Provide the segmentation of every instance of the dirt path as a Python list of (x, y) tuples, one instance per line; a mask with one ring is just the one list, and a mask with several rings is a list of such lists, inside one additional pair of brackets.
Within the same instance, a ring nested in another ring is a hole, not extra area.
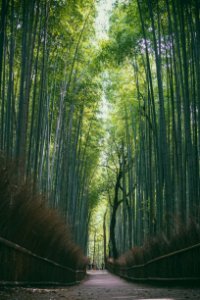
[(148, 285), (132, 283), (126, 281), (110, 274), (106, 271), (90, 271), (87, 278), (80, 285), (71, 287), (51, 289), (18, 288), (5, 290), (0, 290), (0, 300), (56, 300), (60, 299), (77, 300), (111, 300), (113, 299), (134, 300), (187, 300), (185, 299), (194, 300), (200, 300), (200, 288), (167, 287), (162, 288)]

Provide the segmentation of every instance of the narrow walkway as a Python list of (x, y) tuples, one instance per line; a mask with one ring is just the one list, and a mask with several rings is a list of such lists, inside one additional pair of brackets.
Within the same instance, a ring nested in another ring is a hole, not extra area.
[(26, 289), (22, 288), (12, 289), (1, 291), (0, 289), (0, 300), (56, 300), (60, 299), (75, 300), (115, 300), (113, 299), (134, 300), (200, 300), (200, 288), (190, 288), (176, 287), (164, 288), (141, 284), (131, 283), (110, 274), (106, 271), (89, 271), (87, 277), (80, 285), (71, 287), (51, 289), (36, 289), (30, 288)]

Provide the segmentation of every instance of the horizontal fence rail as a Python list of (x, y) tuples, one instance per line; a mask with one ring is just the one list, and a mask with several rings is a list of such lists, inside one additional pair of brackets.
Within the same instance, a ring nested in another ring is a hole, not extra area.
[(86, 270), (75, 270), (65, 266), (63, 266), (51, 260), (39, 256), (24, 248), (5, 239), (0, 237), (0, 285), (72, 285), (77, 283), (81, 281), (84, 277), (86, 273)]
[(107, 262), (106, 265), (107, 269), (111, 272), (122, 277), (132, 280), (145, 281), (200, 281), (200, 243), (181, 250), (176, 251), (159, 257), (151, 260), (145, 263), (140, 265), (136, 265), (129, 267), (123, 267), (118, 265), (113, 262)]

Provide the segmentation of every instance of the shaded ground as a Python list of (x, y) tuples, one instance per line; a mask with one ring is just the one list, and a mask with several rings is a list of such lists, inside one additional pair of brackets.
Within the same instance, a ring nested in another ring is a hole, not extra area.
[(56, 300), (60, 299), (77, 300), (108, 300), (113, 299), (136, 300), (184, 300), (188, 299), (195, 300), (200, 300), (200, 288), (167, 287), (164, 288), (141, 284), (131, 283), (110, 274), (106, 271), (90, 271), (86, 279), (79, 286), (51, 289), (20, 288), (17, 288), (0, 290), (0, 300)]

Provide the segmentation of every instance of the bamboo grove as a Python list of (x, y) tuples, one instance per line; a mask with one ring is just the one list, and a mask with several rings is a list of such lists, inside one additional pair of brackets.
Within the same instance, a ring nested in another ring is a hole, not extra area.
[(85, 251), (87, 242), (89, 199), (89, 190), (96, 160), (98, 159), (98, 145), (101, 134), (97, 114), (100, 96), (100, 85), (97, 78), (93, 58), (96, 49), (90, 46), (94, 32), (93, 24), (95, 13), (95, 7), (93, 1), (75, 1), (35, 0), (31, 1), (3, 0), (1, 4), (0, 61), (0, 149), (10, 159), (17, 160), (18, 168), (23, 175), (25, 181), (30, 177), (35, 187), (48, 196), (50, 207), (57, 208), (63, 216), (71, 225), (75, 240)]
[[(163, 233), (168, 240), (180, 225), (187, 225), (192, 221), (199, 224), (199, 216), (200, 180), (199, 175), (200, 127), (200, 0), (145, 0), (113, 1), (108, 38), (100, 41), (95, 36), (95, 21), (98, 11), (98, 1), (92, 0), (32, 0), (1, 0), (0, 35), (0, 149), (9, 159), (14, 159), (25, 181), (32, 179), (34, 188), (48, 196), (49, 206), (57, 209), (71, 226), (75, 241), (87, 252), (89, 221), (95, 219), (95, 207), (105, 207), (102, 224), (104, 240), (104, 258), (108, 247), (110, 256), (115, 258), (134, 246), (141, 246), (148, 237)], [(92, 221), (90, 225), (90, 234), (102, 241)], [(106, 245), (106, 236), (109, 232), (109, 245)], [(103, 100), (106, 110), (101, 113)]]
[(200, 4), (198, 0), (184, 1), (177, 0), (149, 1), (132, 0), (116, 4), (112, 14), (109, 35), (109, 40), (102, 43), (102, 56), (108, 71), (107, 96), (110, 102), (111, 110), (108, 125), (109, 135), (108, 140), (109, 148), (106, 160), (105, 176), (113, 183), (107, 187), (107, 193), (110, 198), (110, 255), (117, 257), (133, 246), (141, 246), (147, 238), (163, 233), (167, 240), (181, 226), (187, 226), (191, 221), (199, 223), (199, 201), (200, 197), (199, 164), (200, 138), (200, 51)]

